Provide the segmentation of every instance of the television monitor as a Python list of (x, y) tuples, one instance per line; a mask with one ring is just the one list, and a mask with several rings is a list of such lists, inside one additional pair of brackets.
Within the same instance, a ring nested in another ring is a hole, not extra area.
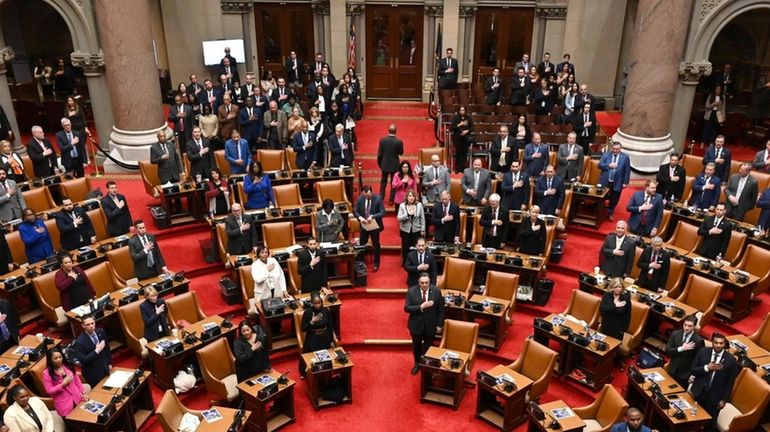
[(212, 66), (219, 65), (221, 60), (225, 54), (224, 49), (229, 46), (230, 50), (230, 55), (235, 58), (237, 63), (245, 63), (245, 51), (243, 39), (223, 39), (221, 40), (217, 40), (203, 41), (202, 44), (204, 59), (204, 64), (207, 66)]

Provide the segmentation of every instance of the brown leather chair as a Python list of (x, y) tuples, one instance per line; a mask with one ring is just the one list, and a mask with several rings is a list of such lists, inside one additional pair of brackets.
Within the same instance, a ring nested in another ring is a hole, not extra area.
[(587, 176), (583, 179), (583, 183), (594, 185), (599, 183), (599, 180), (601, 175), (601, 171), (599, 167), (599, 160), (591, 159), (584, 170), (588, 171), (587, 172)]
[(300, 274), (298, 268), (298, 258), (295, 256), (291, 256), (287, 261), (287, 270), (289, 282), (289, 287), (288, 285), (287, 290), (293, 295), (300, 293), (301, 291), (302, 276)]
[(746, 432), (756, 430), (764, 414), (770, 398), (770, 385), (748, 368), (742, 368), (735, 380), (729, 400), (719, 412), (716, 423), (719, 432)]
[(181, 294), (166, 299), (166, 303), (170, 322), (175, 326), (180, 320), (184, 320), (190, 323), (195, 323), (208, 317), (204, 314), (201, 308), (195, 290)]
[(207, 392), (211, 393), (218, 398), (211, 403), (224, 402), (231, 402), (239, 398), (239, 392), (237, 388), (238, 383), (235, 366), (235, 359), (228, 342), (226, 338), (220, 338), (215, 341), (197, 350), (196, 354)]
[(49, 233), (54, 251), (62, 250), (60, 239), (60, 232), (56, 223), (56, 219), (52, 217), (43, 221)]
[(563, 313), (565, 315), (570, 315), (576, 319), (584, 321), (591, 328), (596, 328), (599, 322), (600, 314), (600, 298), (591, 294), (576, 289), (573, 290), (567, 307)]
[(748, 338), (758, 345), (766, 350), (770, 350), (770, 313), (766, 313), (763, 322), (755, 332), (748, 336)]
[(23, 166), (23, 170), (27, 177), (28, 178), (34, 177), (34, 165), (30, 157), (26, 154), (21, 156)]
[(85, 273), (96, 293), (97, 297), (122, 289), (126, 288), (126, 284), (119, 280), (112, 269), (112, 265), (108, 262), (102, 262), (85, 270)]
[(637, 265), (637, 264), (644, 249), (640, 247), (636, 246), (638, 247), (635, 247), (635, 254), (630, 275), (629, 276), (634, 279), (638, 279), (640, 273), (640, 269)]
[(5, 235), (5, 238), (12, 255), (14, 262), (18, 264), (22, 264), (28, 261), (26, 254), (26, 247), (20, 235), (19, 231), (13, 231)]
[(450, 193), (451, 201), (455, 203), (462, 203), (463, 193), (462, 194), (461, 178), (457, 177), (451, 177), (450, 180), (450, 190), (449, 188)]
[(178, 432), (180, 423), (184, 415), (188, 413), (194, 415), (200, 419), (202, 423), (205, 423), (202, 413), (204, 411), (187, 409), (179, 399), (174, 390), (168, 389), (164, 394), (155, 411), (163, 432)]
[(225, 150), (217, 150), (213, 152), (215, 164), (217, 168), (221, 171), (224, 177), (229, 177), (231, 173), (230, 165), (225, 156)]
[(483, 240), (483, 233), (484, 227), (480, 223), (481, 214), (477, 213), (473, 215), (473, 222), (471, 234), (471, 242), (473, 246), (481, 245)]
[(723, 259), (732, 265), (738, 263), (744, 251), (747, 240), (747, 234), (736, 230), (731, 230), (731, 235), (729, 243), (724, 255)]
[(44, 186), (43, 187), (35, 188), (22, 192), (22, 195), (28, 208), (32, 209), (36, 213), (43, 213), (57, 207), (48, 188)]
[(512, 320), (513, 313), (515, 308), (516, 296), (518, 290), (519, 278), (519, 274), (497, 271), (488, 271), (486, 276), (485, 283), (486, 291), (485, 295), (491, 297), (509, 301), (510, 303), (508, 310), (505, 311), (506, 321), (510, 324)]
[(87, 211), (87, 215), (88, 215), (93, 225), (96, 236), (96, 241), (101, 241), (111, 237), (108, 233), (107, 228), (107, 224), (106, 217), (102, 208), (100, 207)]
[(289, 147), (285, 149), (285, 155), (288, 168), (293, 171), (299, 170), (299, 167), (296, 162), (297, 155), (293, 148)]
[(770, 250), (761, 247), (753, 244), (749, 244), (741, 260), (735, 267), (754, 275), (760, 278), (753, 292), (757, 295), (768, 291), (768, 287), (770, 287), (770, 261)]
[(257, 152), (257, 160), (261, 161), (264, 172), (286, 170), (285, 154), (283, 150), (273, 150), (259, 149)]
[(89, 194), (93, 189), (91, 178), (87, 176), (86, 177), (76, 178), (71, 180), (63, 181), (60, 185), (61, 190), (63, 195), (69, 197), (74, 202), (80, 202), (86, 200)]
[(697, 234), (698, 227), (683, 221), (679, 221), (677, 224), (671, 237), (667, 243), (687, 251), (691, 252), (697, 249), (701, 241), (701, 237)]
[(565, 192), (562, 208), (560, 212), (559, 217), (563, 219), (564, 221), (568, 221), (571, 213), (572, 207), (573, 197), (573, 193), (572, 189), (566, 189)]
[(33, 363), (29, 371), (37, 394), (42, 397), (50, 397), (50, 395), (45, 389), (43, 378), (43, 374), (47, 367), (47, 360), (44, 356), (38, 361)]
[(573, 409), (573, 411), (586, 425), (583, 431), (600, 432), (608, 432), (614, 424), (620, 421), (623, 417), (628, 405), (619, 392), (610, 384), (605, 384), (602, 389), (590, 405)]
[(423, 167), (427, 167), (431, 166), (431, 157), (434, 155), (438, 155), (440, 159), (440, 165), (446, 165), (446, 152), (445, 148), (441, 147), (426, 147), (419, 149), (419, 159), (420, 163)]
[(709, 324), (714, 314), (723, 285), (720, 283), (695, 274), (690, 274), (683, 290), (677, 300), (694, 308), (700, 312), (695, 315), (701, 314), (698, 323), (699, 329)]
[(273, 186), (273, 192), (277, 207), (298, 206), (302, 206), (303, 204), (300, 192), (299, 184), (295, 183), (291, 183), (289, 184)]
[(673, 258), (670, 260), (669, 273), (666, 283), (665, 290), (668, 291), (669, 298), (676, 298), (681, 292), (682, 286), (682, 282), (684, 278), (686, 266), (684, 262), (677, 259)]
[(183, 153), (182, 154), (182, 165), (186, 173), (191, 173), (191, 164), (186, 152), (185, 152)]
[(50, 272), (33, 278), (33, 285), (38, 303), (41, 309), (44, 318), (57, 327), (63, 327), (69, 322), (62, 307), (60, 295), (55, 285), (55, 272)]
[(672, 211), (668, 209), (664, 209), (662, 216), (661, 221), (658, 228), (657, 235), (658, 236), (665, 240), (666, 236), (671, 220)]
[(465, 292), (467, 297), (470, 293), (472, 288), (475, 269), (475, 262), (452, 257), (447, 257), (444, 262), (443, 273), (437, 278), (437, 287), (440, 289), (450, 289)]
[(235, 192), (238, 198), (238, 202), (242, 204), (244, 209), (246, 209), (246, 204), (248, 201), (248, 197), (244, 190), (243, 185), (243, 181), (240, 181), (236, 183), (235, 188)]
[(278, 249), (282, 249), (296, 244), (294, 232), (294, 223), (290, 221), (278, 222), (266, 223), (262, 225), (262, 238), (265, 245), (271, 250)]
[(240, 285), (243, 303), (248, 315), (253, 315), (258, 312), (254, 298), (254, 283), (251, 271), (251, 266), (242, 266), (238, 268)]
[(140, 359), (148, 358), (149, 353), (146, 347), (147, 341), (144, 336), (145, 332), (144, 324), (140, 309), (142, 301), (136, 301), (118, 308), (118, 313), (126, 343), (129, 349), (139, 356)]
[(627, 331), (623, 333), (623, 338), (619, 347), (619, 354), (624, 357), (632, 355), (643, 339), (643, 334), (649, 314), (649, 306), (643, 303), (635, 301), (631, 301), (631, 316)]
[(160, 194), (156, 187), (161, 184), (159, 178), (157, 165), (153, 164), (148, 160), (140, 160), (138, 163), (142, 180), (144, 185), (145, 191), (147, 194), (154, 198), (159, 198)]
[(533, 383), (528, 393), (529, 400), (536, 401), (547, 391), (551, 378), (554, 367), (558, 358), (558, 353), (547, 347), (531, 339), (526, 339), (518, 358), (507, 367), (531, 379)]
[(328, 198), (337, 203), (343, 202), (351, 204), (346, 192), (344, 180), (331, 180), (329, 181), (323, 181), (315, 183), (315, 189), (319, 204)]
[(683, 154), (680, 161), (680, 165), (684, 168), (686, 173), (690, 176), (695, 177), (701, 173), (704, 169), (703, 158), (702, 156), (697, 156), (690, 154)]
[(465, 371), (466, 375), (470, 373), (475, 362), (476, 356), (476, 346), (479, 330), (479, 324), (474, 322), (469, 322), (446, 319), (444, 323), (442, 338), (439, 347), (468, 354), (469, 356)]
[[(685, 178), (685, 183), (682, 195), (681, 202), (692, 202), (692, 190), (696, 176), (687, 175)], [(697, 172), (700, 173), (700, 171)]]
[(228, 258), (229, 254), (227, 250), (229, 239), (227, 235), (225, 224), (224, 222), (220, 223), (215, 223), (215, 226), (217, 238), (217, 244), (219, 255), (220, 261), (227, 266), (229, 265)]
[(106, 254), (107, 259), (110, 264), (112, 269), (119, 281), (125, 284), (129, 280), (135, 278), (134, 264), (130, 254), (128, 245), (120, 248), (109, 250)]

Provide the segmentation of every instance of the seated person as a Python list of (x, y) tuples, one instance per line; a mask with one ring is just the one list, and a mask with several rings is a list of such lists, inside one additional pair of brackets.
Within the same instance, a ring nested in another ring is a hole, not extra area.
[(39, 398), (35, 396), (31, 396), (23, 384), (16, 384), (8, 390), (6, 398), (9, 403), (13, 402), (5, 411), (3, 420), (9, 431), (28, 432), (26, 431), (54, 432), (54, 422), (53, 417), (43, 401)]
[(83, 331), (74, 339), (74, 347), (77, 353), (77, 357), (81, 365), (83, 375), (87, 383), (94, 389), (104, 377), (108, 376), (112, 368), (111, 363), (111, 353), (105, 330), (96, 328), (96, 323), (93, 316), (87, 316), (82, 319)]
[(75, 265), (71, 253), (64, 251), (57, 256), (61, 266), (55, 275), (55, 285), (60, 295), (62, 308), (67, 311), (85, 304), (91, 299), (97, 296), (86, 274), (79, 266)]
[(240, 335), (235, 340), (233, 346), (237, 379), (239, 383), (244, 381), (260, 373), (270, 371), (270, 362), (266, 343), (267, 337), (264, 331), (259, 325), (251, 326), (248, 320), (242, 320), (238, 327)]
[(140, 280), (147, 279), (157, 276), (162, 273), (170, 274), (160, 250), (156, 243), (155, 235), (147, 233), (146, 225), (140, 218), (134, 222), (135, 230), (135, 235), (129, 239), (128, 243), (130, 254), (134, 264), (135, 277)]
[(140, 306), (140, 310), (144, 326), (144, 337), (149, 343), (169, 334), (168, 314), (165, 301), (158, 298), (157, 290), (151, 286), (146, 286), (144, 290), (145, 299)]
[[(301, 329), (305, 334), (305, 338), (303, 348), (303, 353), (307, 353), (332, 348), (334, 343), (333, 326), (331, 313), (329, 309), (323, 305), (323, 301), (319, 293), (316, 291), (311, 294), (311, 307), (304, 311), (301, 322)], [(300, 366), (299, 364), (300, 375), (303, 379), (306, 375), (306, 366), (304, 361), (300, 356)]]
[(316, 214), (316, 227), (319, 242), (336, 242), (340, 241), (340, 234), (343, 230), (345, 224), (343, 219), (339, 212), (335, 209), (334, 202), (328, 198), (323, 201), (321, 208)]
[(261, 209), (277, 205), (276, 204), (270, 179), (268, 175), (264, 173), (261, 162), (259, 161), (254, 161), (250, 164), (248, 172), (244, 178), (242, 186), (245, 194), (247, 195), (247, 201), (245, 205), (247, 210), (256, 209)]
[(46, 259), (54, 254), (52, 243), (49, 233), (42, 219), (38, 218), (34, 211), (30, 208), (26, 208), (22, 211), (23, 221), (19, 224), (18, 229), (21, 238), (24, 244), (28, 263), (35, 263)]
[(61, 246), (67, 250), (74, 250), (92, 244), (96, 241), (96, 234), (91, 219), (83, 208), (79, 206), (75, 207), (72, 201), (69, 197), (62, 197), (62, 209), (54, 215), (60, 235)]
[(529, 217), (522, 220), (519, 228), (518, 241), (518, 251), (530, 255), (543, 255), (546, 247), (547, 232), (545, 222), (538, 218), (540, 211), (539, 206), (533, 205), (529, 211)]
[(64, 418), (76, 408), (80, 402), (87, 401), (88, 397), (87, 393), (76, 371), (75, 367), (68, 362), (59, 346), (49, 349), (46, 355), (47, 366), (42, 375), (43, 382), (46, 392), (52, 397), (57, 413)]
[(270, 251), (266, 246), (261, 245), (257, 247), (257, 259), (253, 262), (251, 270), (254, 283), (254, 299), (256, 303), (263, 299), (278, 298), (284, 298), (288, 296), (286, 288), (286, 284), (284, 272), (280, 265), (274, 257), (270, 256)]

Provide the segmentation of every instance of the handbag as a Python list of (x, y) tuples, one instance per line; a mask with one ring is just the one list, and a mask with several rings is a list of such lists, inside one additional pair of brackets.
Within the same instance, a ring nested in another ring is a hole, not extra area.
[(664, 360), (663, 356), (654, 350), (646, 347), (643, 347), (640, 351), (637, 357), (636, 363), (639, 368), (645, 369), (659, 367), (663, 366)]

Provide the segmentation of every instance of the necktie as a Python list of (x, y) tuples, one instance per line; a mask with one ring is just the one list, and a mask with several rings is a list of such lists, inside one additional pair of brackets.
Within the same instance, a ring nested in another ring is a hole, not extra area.
[(371, 200), (367, 199), (365, 205), (365, 217), (368, 219), (370, 216), (370, 201)]
[(422, 294), (423, 302), (427, 302), (428, 300), (428, 292), (429, 291), (425, 290), (421, 292), (423, 293)]
[(247, 108), (247, 112), (250, 119), (252, 116), (252, 108)]
[(235, 143), (235, 144), (237, 148), (238, 160), (242, 159), (241, 154), (241, 150), (240, 141), (236, 142)]
[[(609, 174), (609, 181), (610, 183), (614, 182), (615, 168), (611, 168)], [(612, 159), (612, 163), (615, 164), (617, 164), (617, 155), (613, 155)]]
[(574, 145), (571, 144), (569, 147), (569, 155), (571, 156), (573, 154), (574, 150)]
[(479, 185), (479, 173), (477, 170), (474, 174), (474, 190), (477, 190)]
[(449, 207), (450, 206), (446, 205), (444, 207), (444, 212), (445, 216), (448, 216), (449, 214)]
[[(588, 114), (584, 114), (584, 125), (589, 121), (589, 117)], [(587, 137), (588, 135), (588, 129), (586, 128), (584, 128), (583, 132), (583, 136)]]
[(230, 105), (227, 105), (226, 107), (226, 111), (229, 115), (230, 111)]
[(552, 181), (552, 179), (547, 179), (547, 189), (551, 189)]
[[(493, 225), (492, 228), (492, 237), (496, 237), (497, 235), (497, 225)], [(493, 218), (493, 222), (497, 220), (498, 218), (498, 209), (495, 209), (494, 211)]]
[[(716, 371), (712, 371), (710, 375), (708, 387), (709, 389), (711, 385), (715, 376)], [(720, 355), (715, 352), (712, 355), (712, 361), (713, 363), (717, 363), (719, 359)]]
[(719, 159), (721, 156), (722, 150), (720, 147), (718, 150), (717, 148), (716, 155), (716, 159)]
[(744, 188), (747, 178), (742, 178), (739, 180), (739, 184), (737, 190), (735, 194), (736, 199), (739, 199), (742, 192)]
[(689, 343), (690, 337), (691, 337), (691, 333), (689, 332), (684, 334), (682, 345)]
[(719, 219), (715, 218), (714, 225), (714, 227), (718, 227), (721, 221), (721, 219)]
[(94, 345), (96, 346), (99, 342), (98, 335), (97, 337), (96, 332), (95, 332), (89, 336)]
[(434, 179), (438, 179), (439, 175), (438, 174), (438, 168), (434, 168)]
[(198, 139), (197, 144), (199, 148), (199, 150), (202, 150), (203, 149), (202, 142), (199, 140)]
[(421, 266), (424, 262), (424, 255), (425, 254), (421, 253), (419, 255), (419, 263)]
[[(653, 251), (650, 263), (652, 263), (656, 262), (657, 258), (657, 252), (655, 251)], [(648, 278), (651, 279), (652, 279), (652, 274), (654, 269), (650, 268), (649, 272), (648, 273)]]
[[(147, 264), (148, 268), (154, 267), (154, 257), (152, 251), (146, 252), (147, 256)], [(146, 248), (146, 246), (149, 242), (147, 237), (146, 236), (142, 236), (143, 244)]]
[(5, 322), (4, 322), (0, 324), (0, 332), (2, 335), (3, 341), (6, 341), (10, 339), (10, 332)]

